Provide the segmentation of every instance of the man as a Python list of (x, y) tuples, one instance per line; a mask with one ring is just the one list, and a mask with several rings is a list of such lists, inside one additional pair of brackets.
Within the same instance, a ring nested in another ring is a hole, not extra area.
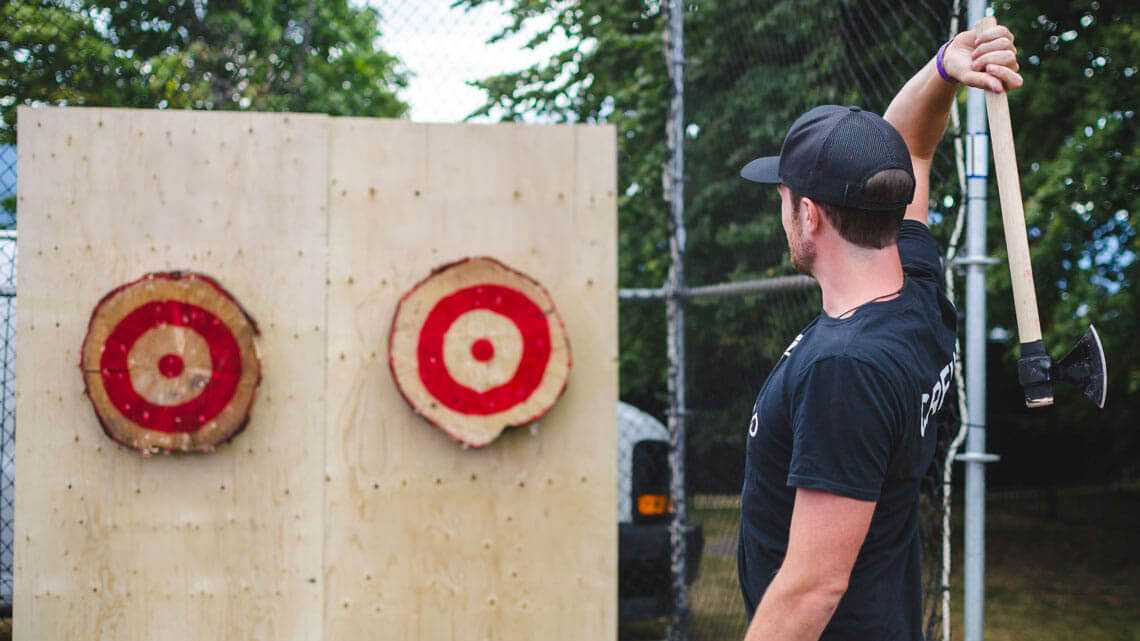
[(740, 582), (751, 621), (747, 641), (839, 639), (861, 641), (921, 641), (920, 548), (918, 534), (919, 483), (933, 459), (937, 436), (931, 418), (947, 392), (953, 367), (956, 313), (942, 293), (939, 252), (926, 225), (931, 158), (945, 128), (958, 81), (995, 92), (1021, 86), (1012, 33), (1000, 26), (985, 33), (961, 32), (901, 89), (882, 118), (854, 107), (822, 106), (807, 112), (792, 125), (778, 157), (756, 159), (740, 172), (751, 181), (776, 184), (793, 266), (819, 280), (824, 310), (790, 345), (761, 389), (750, 420), (739, 551)]

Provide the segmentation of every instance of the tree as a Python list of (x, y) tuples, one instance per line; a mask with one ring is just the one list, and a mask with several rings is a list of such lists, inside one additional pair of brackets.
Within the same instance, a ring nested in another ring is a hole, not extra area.
[(39, 104), (319, 112), (339, 115), (400, 117), (408, 109), (395, 93), (407, 83), (396, 59), (377, 47), (378, 13), (345, 0), (246, 0), (218, 3), (195, 0), (10, 0), (0, 10), (0, 83), (5, 97), (0, 102), (3, 114), (0, 142), (15, 143), (15, 106), (22, 104)]
[[(1140, 194), (1136, 116), (1140, 87), (1133, 51), (1140, 45), (1140, 14), (1125, 0), (1001, 2), (995, 14), (1016, 33), (1027, 87), (1010, 97), (1046, 342), (1058, 357), (1095, 320), (1110, 358), (1109, 406), (1098, 414), (1062, 389), (1057, 409), (1024, 414), (1015, 410), (1021, 401), (991, 403), (992, 420), (1065, 430), (1094, 430), (1107, 451), (1101, 474), (1135, 474), (1140, 467), (1140, 442), (1131, 429), (1137, 418), (1131, 400), (1140, 390), (1140, 361), (1132, 332), (1140, 317), (1140, 302), (1133, 290), (1138, 239), (1132, 219)], [(772, 194), (740, 184), (735, 172), (749, 157), (776, 151), (790, 121), (807, 107), (824, 102), (854, 102), (880, 112), (908, 75), (925, 62), (948, 35), (951, 3), (932, 0), (887, 8), (869, 0), (707, 0), (687, 5), (685, 17), (687, 281), (698, 284), (787, 273), (783, 236), (775, 217), (757, 214), (776, 208)], [(556, 120), (613, 122), (619, 131), (619, 283), (626, 287), (659, 286), (667, 275), (666, 208), (660, 188), (667, 86), (662, 38), (663, 2), (644, 0), (514, 0), (510, 10), (516, 21), (506, 31), (516, 33), (527, 19), (546, 12), (574, 45), (543, 64), (483, 82), (491, 97), (484, 114), (498, 107), (511, 119), (540, 113)], [(701, 436), (694, 449), (736, 439), (757, 384), (814, 302), (752, 298), (689, 304), (689, 398)], [(656, 303), (627, 303), (621, 308), (621, 396), (660, 414), (664, 407), (663, 313)], [(931, 203), (933, 231), (945, 243), (950, 226), (937, 223), (954, 213), (962, 198), (949, 144), (936, 157)], [(990, 326), (1014, 328), (1008, 270), (998, 266), (988, 270)], [(991, 254), (1005, 258), (995, 185), (991, 181)], [(1011, 350), (994, 376), (1016, 381), (1016, 350)]]
[[(1140, 470), (1140, 441), (1133, 427), (1139, 418), (1134, 400), (1140, 389), (1140, 360), (1133, 334), (1140, 318), (1140, 300), (1133, 286), (1138, 282), (1136, 209), (1140, 203), (1140, 161), (1136, 111), (1140, 103), (1140, 81), (1135, 53), (1140, 43), (1140, 15), (1133, 3), (1120, 0), (1088, 0), (1080, 2), (1037, 0), (1032, 3), (1002, 3), (994, 11), (1016, 33), (1027, 89), (1011, 94), (1010, 101), (1037, 290), (1046, 346), (1059, 358), (1093, 322), (1100, 332), (1109, 363), (1108, 401), (1105, 410), (1097, 410), (1059, 384), (1057, 407), (1028, 415), (1007, 407), (1010, 421), (1033, 421), (1036, 437), (1067, 443), (1078, 437), (1097, 444), (1098, 457), (1094, 465), (1078, 466), (1060, 455), (1052, 474), (1136, 475)], [(1003, 266), (990, 269), (990, 311), (992, 324), (1015, 328), (1008, 272)], [(1016, 350), (1009, 350), (1005, 358), (1006, 376), (1015, 377)], [(1003, 237), (995, 215), (989, 238)], [(997, 255), (1005, 257), (999, 241)]]
[[(945, 40), (950, 8), (935, 0), (933, 10), (877, 16), (877, 3), (848, 0), (706, 0), (688, 5), (685, 13), (686, 217), (688, 228), (687, 282), (701, 284), (788, 274), (786, 243), (779, 219), (775, 191), (741, 182), (738, 168), (756, 155), (777, 153), (789, 123), (807, 108), (825, 102), (857, 103), (881, 112), (898, 87), (932, 55), (931, 44)], [(503, 113), (510, 120), (541, 114), (554, 120), (585, 122), (607, 121), (619, 128), (619, 284), (624, 287), (658, 287), (669, 271), (666, 235), (667, 207), (661, 189), (668, 87), (663, 39), (663, 2), (644, 0), (514, 1), (509, 7), (514, 20), (505, 33), (519, 32), (526, 20), (545, 12), (573, 45), (538, 66), (484, 80), (490, 99), (480, 114)], [(797, 331), (819, 311), (818, 294), (806, 293), (693, 302), (687, 306), (690, 452), (699, 461), (716, 461), (716, 465), (691, 465), (698, 486), (726, 491), (740, 488), (744, 429), (759, 385)], [(629, 401), (661, 416), (665, 408), (664, 315), (660, 303), (623, 303), (620, 316), (621, 396)], [(938, 175), (952, 178), (950, 157), (943, 153)], [(469, 7), (488, 0), (464, 0)], [(550, 36), (538, 34), (532, 47)]]
[[(706, 283), (776, 276), (789, 273), (785, 238), (778, 215), (779, 207), (774, 188), (745, 183), (739, 177), (739, 168), (756, 156), (777, 154), (789, 125), (804, 111), (823, 103), (854, 104), (881, 113), (899, 88), (932, 54), (930, 44), (946, 40), (951, 11), (941, 2), (914, 3), (912, 10), (883, 11), (881, 3), (827, 0), (776, 1), (720, 0), (699, 3), (686, 14), (686, 118), (692, 123), (686, 142), (687, 207), (690, 248), (686, 270), (695, 283)], [(701, 301), (689, 305), (695, 328), (689, 340), (693, 405), (703, 418), (690, 450), (705, 460), (694, 465), (697, 485), (722, 491), (738, 488), (742, 478), (743, 455), (727, 455), (743, 449), (743, 432), (760, 384), (797, 332), (821, 310), (818, 295), (806, 293)], [(942, 152), (934, 174), (940, 185), (954, 174), (949, 156)], [(725, 466), (708, 463), (731, 459), (741, 466), (714, 477), (708, 470), (723, 470)]]
[[(407, 84), (397, 60), (377, 47), (378, 15), (373, 8), (355, 6), (346, 0), (247, 0), (210, 4), (199, 0), (9, 0), (0, 10), (0, 145), (16, 143), (16, 106), (32, 104), (318, 112), (340, 115), (397, 117), (408, 110), (395, 93)], [(15, 219), (15, 196), (0, 201), (7, 218)]]
[[(526, 46), (538, 47), (556, 33), (573, 43), (543, 64), (486, 79), (479, 83), (491, 96), (487, 104), (473, 115), (501, 114), (504, 119), (522, 120), (535, 114), (557, 122), (609, 122), (618, 128), (619, 280), (622, 287), (659, 287), (667, 275), (669, 263), (665, 225), (666, 209), (662, 193), (661, 162), (665, 152), (665, 120), (668, 101), (663, 52), (661, 4), (639, 0), (592, 0), (565, 3), (555, 0), (516, 0), (509, 8), (513, 21), (495, 40), (520, 32), (528, 19), (544, 14), (554, 17), (552, 31), (537, 34)], [(663, 311), (661, 303), (645, 302), (622, 307), (620, 341), (622, 398), (659, 414), (665, 403), (665, 367)], [(485, 4), (490, 0), (464, 0), (458, 4), (473, 7)]]

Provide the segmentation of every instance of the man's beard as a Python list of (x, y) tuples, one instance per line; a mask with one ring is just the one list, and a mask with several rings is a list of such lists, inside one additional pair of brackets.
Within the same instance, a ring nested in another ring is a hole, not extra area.
[(816, 249), (813, 241), (809, 239), (805, 240), (799, 237), (789, 237), (789, 246), (791, 263), (794, 269), (803, 274), (811, 276), (814, 263), (816, 256)]

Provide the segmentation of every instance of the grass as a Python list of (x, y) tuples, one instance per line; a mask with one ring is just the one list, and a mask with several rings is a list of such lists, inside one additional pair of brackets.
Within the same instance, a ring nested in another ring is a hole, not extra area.
[[(1137, 555), (1140, 539), (1140, 492), (1058, 495), (1054, 515), (1049, 516), (1049, 508), (1017, 501), (993, 501), (987, 511), (985, 638), (989, 641), (1070, 641), (1140, 641), (1140, 559)], [(955, 580), (953, 629), (962, 631), (961, 571)]]
[[(1051, 503), (1043, 493), (1027, 493), (1006, 498), (995, 494), (987, 508), (985, 640), (993, 641), (1140, 641), (1140, 491), (1059, 492)], [(691, 620), (690, 638), (695, 641), (743, 639), (746, 625), (736, 572), (737, 497), (700, 497), (695, 498), (690, 517), (703, 523), (706, 540), (700, 576), (690, 591)], [(954, 572), (952, 576), (952, 639), (962, 639), (962, 506), (957, 505), (954, 514)], [(620, 627), (619, 638), (623, 641), (660, 640), (667, 635), (666, 619)]]

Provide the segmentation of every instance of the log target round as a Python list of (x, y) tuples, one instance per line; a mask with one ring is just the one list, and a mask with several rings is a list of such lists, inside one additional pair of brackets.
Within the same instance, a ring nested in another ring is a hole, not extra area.
[(567, 333), (549, 294), (537, 281), (489, 257), (470, 258), (440, 267), (406, 294), (397, 306), (390, 335), (389, 362), (396, 384), (413, 409), (465, 446), (481, 447), (491, 442), (507, 427), (532, 422), (548, 412), (565, 388), (571, 363)]
[(255, 322), (222, 286), (206, 275), (186, 272), (152, 273), (111, 291), (95, 306), (82, 349), (81, 365), (87, 392), (105, 432), (117, 442), (146, 453), (163, 452), (208, 451), (232, 438), (245, 426), (260, 377), (260, 360), (255, 339), (258, 332)]

